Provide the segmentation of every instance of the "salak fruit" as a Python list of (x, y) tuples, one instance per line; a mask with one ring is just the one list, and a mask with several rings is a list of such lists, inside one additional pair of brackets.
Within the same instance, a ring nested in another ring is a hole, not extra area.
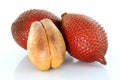
[(24, 12), (20, 15), (19, 16), (12, 24), (12, 25), (11, 29), (14, 40), (19, 44), (22, 48), (27, 49), (27, 45), (28, 35), (30, 28), (30, 27), (32, 23), (32, 22), (37, 21), (39, 21), (46, 18), (51, 19), (58, 28), (60, 27), (60, 20), (57, 16), (50, 12), (45, 10), (35, 9), (30, 9), (32, 10), (28, 10)]
[(57, 68), (63, 63), (65, 56), (66, 51), (66, 47), (65, 44), (64, 39), (61, 33), (55, 25), (50, 19), (43, 19), (40, 21), (34, 21), (31, 26), (30, 29), (28, 38), (27, 47), (28, 54), (29, 58), (31, 61), (38, 69), (43, 70), (49, 70), (51, 68)]
[(106, 53), (108, 45), (107, 38), (105, 31), (103, 29), (100, 24), (91, 18), (85, 15), (80, 14), (68, 13), (64, 13), (62, 16), (62, 31), (65, 41), (66, 41), (67, 49), (71, 56), (72, 56), (82, 61), (88, 62), (92, 62), (97, 61), (103, 64), (106, 64), (106, 61), (104, 57)]

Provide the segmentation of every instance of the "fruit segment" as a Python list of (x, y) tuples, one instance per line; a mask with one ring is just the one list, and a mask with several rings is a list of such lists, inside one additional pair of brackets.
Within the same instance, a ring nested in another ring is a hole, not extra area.
[(65, 53), (66, 49), (64, 40), (62, 35), (55, 25), (48, 19), (44, 19), (40, 21), (42, 23), (47, 35), (48, 43), (49, 41), (49, 46), (51, 54), (51, 59), (52, 57), (51, 62), (51, 66), (54, 68), (58, 67), (61, 63), (62, 64), (63, 61), (65, 57)]
[(36, 21), (32, 23), (29, 34), (28, 39), (27, 47), (28, 55), (31, 61), (38, 69), (43, 70), (49, 70), (51, 68), (57, 68), (63, 63), (65, 56), (66, 52), (66, 48), (64, 40), (62, 35), (53, 22), (49, 19), (44, 19), (40, 21)]
[(39, 21), (34, 21), (36, 22), (33, 22), (31, 26), (28, 40), (27, 47), (28, 55), (31, 61), (34, 65), (42, 70), (48, 70), (50, 67), (50, 58), (51, 60), (50, 56), (50, 52), (48, 44), (48, 42), (47, 38), (46, 33), (42, 25)]
[(103, 29), (100, 24), (91, 18), (85, 15), (80, 14), (64, 13), (62, 16), (62, 31), (64, 38), (66, 41), (67, 49), (68, 51), (71, 55), (72, 56), (80, 60), (87, 62), (92, 62), (97, 61), (103, 64), (106, 64), (106, 62), (104, 58), (105, 55), (107, 50), (108, 45), (107, 38), (105, 31)]

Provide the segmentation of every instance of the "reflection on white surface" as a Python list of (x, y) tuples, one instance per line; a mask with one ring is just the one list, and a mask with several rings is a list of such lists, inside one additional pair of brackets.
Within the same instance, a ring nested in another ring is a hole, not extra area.
[(14, 73), (15, 80), (109, 80), (108, 77), (106, 69), (101, 64), (97, 63), (86, 63), (78, 61), (78, 62), (73, 60), (73, 58), (71, 58), (68, 54), (65, 60), (65, 61), (62, 66), (56, 69), (52, 69), (48, 71), (41, 71), (37, 69), (32, 65), (27, 56), (24, 57), (17, 66)]

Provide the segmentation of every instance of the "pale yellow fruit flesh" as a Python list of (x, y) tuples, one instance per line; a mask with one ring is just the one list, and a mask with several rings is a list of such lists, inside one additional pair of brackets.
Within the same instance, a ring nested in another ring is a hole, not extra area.
[(46, 32), (49, 44), (49, 46), (51, 54), (51, 67), (56, 68), (60, 66), (63, 62), (65, 57), (66, 48), (64, 40), (62, 35), (55, 25), (56, 24), (52, 24), (54, 23), (50, 20), (48, 19), (44, 19), (40, 21), (44, 27)]
[(44, 19), (40, 21), (36, 21), (32, 23), (29, 34), (27, 46), (28, 55), (31, 61), (38, 69), (43, 70), (47, 70), (51, 68), (49, 67), (55, 68), (59, 67), (63, 62), (65, 57), (66, 49), (65, 43), (62, 35), (55, 25), (54, 24), (50, 19)]
[(48, 70), (50, 67), (50, 53), (48, 43), (46, 34), (43, 27), (42, 28), (42, 24), (38, 21), (36, 21), (32, 23), (29, 34), (27, 46), (28, 55), (32, 63), (38, 68), (42, 70)]

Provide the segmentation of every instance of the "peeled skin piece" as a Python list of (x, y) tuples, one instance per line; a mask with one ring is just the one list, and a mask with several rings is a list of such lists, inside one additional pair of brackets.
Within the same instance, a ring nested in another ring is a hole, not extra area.
[(63, 62), (65, 57), (66, 49), (65, 43), (62, 35), (55, 25), (54, 24), (50, 19), (44, 19), (40, 21), (36, 21), (32, 23), (29, 34), (28, 38), (27, 47), (28, 55), (31, 61), (38, 69), (43, 70), (49, 70), (51, 68), (56, 68), (60, 66)]

